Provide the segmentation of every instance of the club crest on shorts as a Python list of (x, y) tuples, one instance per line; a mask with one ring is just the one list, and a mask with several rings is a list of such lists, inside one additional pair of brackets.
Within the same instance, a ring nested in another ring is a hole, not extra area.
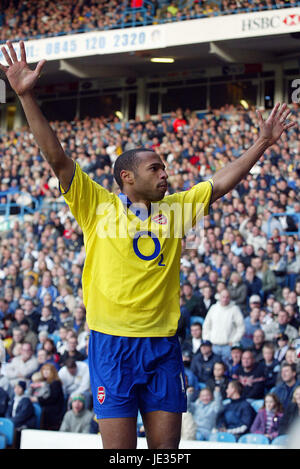
[(97, 398), (100, 404), (102, 405), (105, 399), (105, 388), (103, 386), (99, 386), (97, 389)]
[(159, 214), (155, 216), (152, 219), (154, 222), (159, 224), (163, 225), (167, 224), (167, 218), (166, 216), (162, 214)]

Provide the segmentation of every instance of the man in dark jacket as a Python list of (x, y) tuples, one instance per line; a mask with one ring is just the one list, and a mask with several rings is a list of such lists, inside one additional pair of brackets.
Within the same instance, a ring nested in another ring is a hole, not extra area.
[(256, 363), (254, 357), (253, 350), (247, 349), (243, 351), (241, 362), (241, 365), (237, 368), (236, 373), (232, 375), (233, 379), (237, 379), (243, 386), (243, 398), (248, 399), (261, 399), (264, 397), (265, 387), (265, 381), (264, 368), (261, 363)]
[(36, 428), (36, 419), (33, 405), (29, 397), (25, 396), (24, 394), (26, 387), (26, 382), (21, 380), (14, 386), (14, 396), (12, 400), (9, 404), (5, 417), (11, 419), (16, 429), (27, 428)]
[(277, 396), (282, 404), (284, 409), (288, 409), (287, 408), (292, 399), (293, 393), (295, 389), (300, 383), (300, 382), (296, 380), (296, 365), (294, 364), (284, 363), (281, 369), (281, 376), (282, 382), (277, 385), (273, 391)]
[(215, 363), (221, 361), (220, 356), (215, 354), (212, 350), (212, 345), (210, 341), (203, 341), (200, 346), (200, 353), (198, 353), (193, 357), (191, 365), (191, 369), (196, 376), (200, 382), (207, 383), (207, 381), (213, 377), (213, 368)]
[(233, 434), (238, 439), (243, 434), (248, 432), (255, 418), (256, 412), (248, 401), (242, 397), (243, 387), (240, 382), (233, 380), (228, 384), (227, 391), (227, 397), (231, 401), (225, 405), (217, 420), (217, 427), (219, 431), (224, 431)]

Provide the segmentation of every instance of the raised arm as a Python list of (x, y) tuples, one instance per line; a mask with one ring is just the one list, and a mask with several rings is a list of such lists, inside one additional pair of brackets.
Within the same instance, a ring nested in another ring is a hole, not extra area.
[(9, 66), (0, 65), (1, 70), (5, 73), (8, 80), (12, 88), (18, 96), (23, 108), (30, 128), (43, 155), (51, 167), (58, 178), (63, 189), (67, 190), (72, 179), (74, 168), (74, 164), (73, 160), (67, 157), (53, 130), (40, 109), (34, 96), (33, 89), (38, 79), (45, 64), (45, 60), (40, 61), (34, 70), (30, 69), (27, 63), (24, 42), (20, 41), (20, 60), (18, 60), (16, 53), (11, 42), (7, 41), (8, 48), (2, 47), (1, 49), (8, 65)]
[(297, 123), (286, 123), (286, 120), (290, 113), (289, 109), (285, 103), (281, 106), (278, 102), (273, 109), (267, 120), (263, 120), (261, 113), (257, 110), (260, 130), (259, 136), (255, 143), (239, 158), (222, 169), (216, 172), (213, 178), (214, 186), (213, 190), (212, 203), (230, 191), (246, 176), (268, 147), (272, 146), (280, 137), (284, 131), (295, 125)]

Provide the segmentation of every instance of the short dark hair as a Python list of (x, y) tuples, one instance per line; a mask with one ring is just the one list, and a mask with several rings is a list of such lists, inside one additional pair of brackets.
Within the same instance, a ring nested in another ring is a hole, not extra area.
[(138, 158), (137, 157), (137, 153), (144, 152), (154, 152), (154, 150), (141, 147), (143, 148), (137, 148), (126, 151), (119, 156), (116, 160), (114, 166), (114, 175), (115, 179), (121, 190), (123, 189), (123, 182), (120, 174), (122, 170), (129, 170), (135, 172), (139, 164)]

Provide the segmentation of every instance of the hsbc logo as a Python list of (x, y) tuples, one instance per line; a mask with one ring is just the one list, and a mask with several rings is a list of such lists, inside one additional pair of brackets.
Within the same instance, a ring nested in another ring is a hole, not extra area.
[(105, 392), (105, 388), (103, 386), (99, 386), (97, 389), (97, 398), (98, 402), (102, 405), (105, 399), (106, 394)]
[(262, 31), (272, 29), (272, 30), (276, 29), (281, 26), (282, 21), (281, 17), (278, 15), (277, 15), (270, 16), (259, 16), (259, 17), (243, 19), (242, 24), (242, 31)]
[(287, 26), (295, 26), (299, 24), (300, 22), (300, 15), (296, 14), (291, 14), (287, 16), (286, 16), (283, 21)]

